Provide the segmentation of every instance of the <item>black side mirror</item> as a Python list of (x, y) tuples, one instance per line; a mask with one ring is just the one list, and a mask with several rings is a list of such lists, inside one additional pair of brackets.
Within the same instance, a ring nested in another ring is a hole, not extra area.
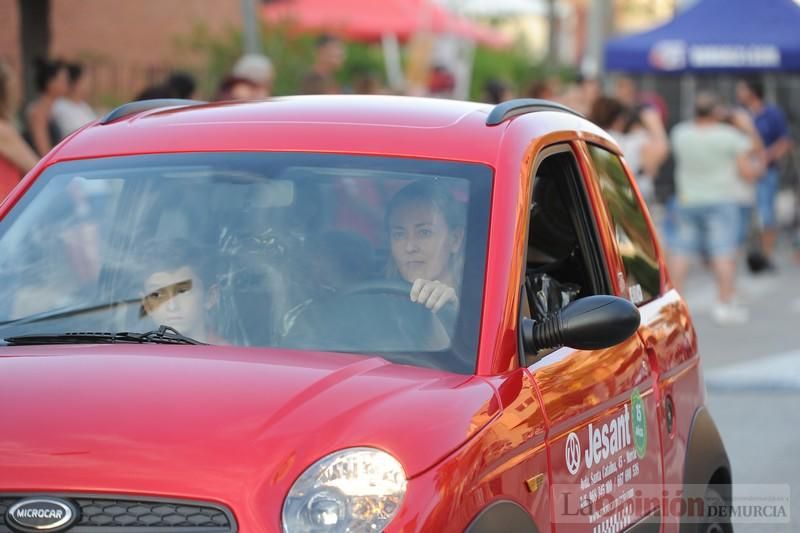
[(605, 295), (587, 296), (576, 300), (546, 319), (538, 322), (530, 319), (523, 319), (522, 330), (524, 348), (527, 353), (532, 355), (544, 349), (566, 346), (577, 349), (600, 349), (613, 346), (627, 339), (636, 332), (640, 323), (640, 315), (638, 309), (629, 301), (619, 297)]

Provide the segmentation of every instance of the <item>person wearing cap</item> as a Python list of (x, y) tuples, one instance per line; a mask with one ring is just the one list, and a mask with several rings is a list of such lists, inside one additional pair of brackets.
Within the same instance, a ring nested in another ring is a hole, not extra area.
[(214, 98), (215, 101), (246, 101), (259, 99), (262, 91), (258, 85), (248, 79), (228, 75), (220, 83), (218, 90)]
[(237, 85), (250, 85), (252, 92), (249, 99), (259, 99), (271, 96), (273, 87), (274, 77), (274, 69), (272, 61), (266, 56), (262, 54), (251, 53), (245, 55), (238, 59), (234, 65), (229, 78), (232, 80), (238, 80), (242, 82)]

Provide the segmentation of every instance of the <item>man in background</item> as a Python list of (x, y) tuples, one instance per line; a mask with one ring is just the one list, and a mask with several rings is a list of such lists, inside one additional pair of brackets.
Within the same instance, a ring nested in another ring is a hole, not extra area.
[(675, 176), (677, 192), (676, 225), (675, 232), (669, 236), (672, 281), (678, 290), (682, 290), (692, 257), (709, 257), (718, 290), (717, 302), (712, 308), (712, 318), (720, 325), (740, 324), (748, 320), (748, 311), (735, 302), (735, 288), (737, 254), (740, 243), (740, 214), (737, 182), (749, 175), (753, 179), (751, 160), (759, 156), (761, 148), (754, 131), (751, 138), (730, 125), (721, 122), (717, 116), (718, 100), (712, 93), (699, 93), (696, 100), (694, 119), (680, 123), (672, 130), (671, 137), (676, 164)]
[(764, 85), (758, 79), (744, 79), (737, 84), (737, 100), (750, 112), (765, 149), (767, 164), (767, 172), (756, 181), (756, 207), (761, 229), (761, 246), (769, 269), (774, 269), (773, 257), (777, 235), (776, 198), (780, 183), (778, 164), (792, 147), (785, 115), (776, 106), (764, 103)]
[(301, 94), (337, 94), (341, 92), (336, 75), (343, 65), (346, 58), (346, 53), (343, 43), (333, 35), (323, 34), (317, 40), (315, 44), (315, 57), (312, 70), (305, 75), (302, 81)]

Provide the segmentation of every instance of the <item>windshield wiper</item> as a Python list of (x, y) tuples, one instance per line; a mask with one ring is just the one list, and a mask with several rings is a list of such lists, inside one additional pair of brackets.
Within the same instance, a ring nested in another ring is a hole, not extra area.
[(118, 306), (134, 304), (141, 304), (141, 298), (138, 297), (89, 306), (66, 308), (48, 311), (24, 317), (4, 321), (0, 321), (0, 326), (18, 325), (35, 323), (71, 317), (114, 308)]
[(144, 333), (126, 332), (111, 333), (107, 332), (69, 332), (54, 334), (33, 334), (5, 337), (4, 341), (10, 345), (74, 344), (87, 344), (144, 343), (196, 345), (206, 345), (204, 343), (181, 334), (174, 328), (162, 325), (158, 329)]

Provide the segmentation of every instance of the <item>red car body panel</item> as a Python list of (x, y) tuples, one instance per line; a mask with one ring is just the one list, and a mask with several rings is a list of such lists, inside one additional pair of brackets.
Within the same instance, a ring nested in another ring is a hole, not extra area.
[[(35, 470), (32, 458), (36, 455), (75, 455), (75, 461), (107, 460), (134, 451), (131, 443), (138, 443), (141, 462), (154, 461), (153, 470), (179, 459), (189, 448), (209, 451), (202, 463), (213, 469), (231, 461), (248, 461), (247, 455), (229, 446), (264, 446), (273, 451), (290, 443), (297, 455), (316, 453), (318, 447), (338, 449), (358, 442), (366, 447), (377, 445), (412, 459), (403, 464), (411, 478), (438, 461), (480, 430), (498, 412), (500, 405), (492, 387), (484, 379), (404, 366), (399, 369), (380, 358), (255, 349), (210, 348), (137, 350), (134, 346), (97, 346), (63, 347), (9, 347), (2, 352), (6, 371), (0, 377), (4, 405), (26, 405), (26, 412), (12, 411), (3, 415), (15, 432), (3, 441), (4, 461), (26, 465), (12, 476), (19, 489), (32, 490), (44, 472)], [(47, 398), (38, 397), (26, 385), (35, 380), (48, 388)], [(431, 413), (430, 423), (421, 424), (411, 419), (420, 408)], [(315, 416), (333, 401), (341, 411), (334, 416)], [(264, 469), (263, 457), (253, 464), (241, 464), (240, 468)], [(22, 460), (39, 443), (46, 443), (46, 448)], [(147, 456), (146, 449), (162, 449), (163, 457)], [(105, 438), (97, 441), (96, 427), (104, 428)], [(325, 434), (325, 439), (309, 438), (309, 434)], [(120, 471), (119, 475), (130, 479), (131, 471)], [(452, 404), (441, 400), (458, 397)], [(150, 478), (153, 473), (132, 475)], [(419, 449), (420, 441), (430, 444)]]
[[(521, 369), (501, 378), (491, 380), (497, 386), (503, 409), (501, 414), (464, 446), (430, 471), (410, 481), (408, 495), (411, 500), (404, 506), (389, 531), (463, 531), (480, 511), (496, 501), (510, 499), (530, 511), (537, 524), (549, 524), (550, 517), (549, 483), (546, 476), (547, 462), (544, 414), (536, 400), (535, 386), (527, 373)], [(527, 472), (538, 472), (542, 474), (539, 489), (532, 491), (526, 490)]]
[[(19, 408), (4, 410), (1, 422), (15, 430), (0, 440), (0, 464), (4, 492), (68, 492), (79, 486), (84, 492), (159, 495), (214, 501), (239, 510), (242, 499), (263, 495), (261, 508), (274, 522), (286, 491), (307, 466), (306, 457), (322, 457), (332, 451), (357, 445), (378, 447), (408, 460), (403, 464), (411, 478), (442, 459), (483, 428), (499, 412), (500, 402), (492, 386), (482, 379), (387, 364), (383, 359), (340, 355), (204, 347), (185, 349), (157, 347), (146, 352), (129, 346), (74, 346), (3, 349), (0, 378), (0, 402)], [(253, 530), (268, 520), (262, 514), (251, 524), (238, 515), (242, 530)], [(28, 384), (35, 381), (48, 391), (46, 398)], [(421, 424), (418, 411), (431, 413)]]
[(499, 130), (483, 127), (477, 130), (476, 125), (484, 125), (486, 113), (462, 102), (423, 102), (413, 114), (404, 106), (391, 105), (392, 99), (380, 97), (366, 100), (362, 97), (340, 96), (320, 107), (312, 98), (275, 99), (238, 108), (224, 104), (209, 104), (198, 107), (151, 111), (126, 119), (88, 129), (53, 154), (55, 160), (128, 154), (197, 151), (286, 151), (339, 152), (476, 161), (493, 163)]
[[(280, 531), (281, 504), (292, 483), (310, 464), (333, 451), (353, 446), (375, 446), (399, 457), (409, 477), (406, 499), (388, 531), (461, 531), (493, 501), (513, 501), (528, 512), (541, 531), (554, 529), (554, 485), (578, 482), (563, 463), (568, 433), (586, 433), (622, 413), (634, 388), (640, 390), (650, 430), (641, 481), (653, 485), (682, 483), (693, 412), (705, 402), (697, 355), (697, 342), (687, 309), (663, 274), (661, 297), (642, 307), (640, 334), (613, 348), (589, 352), (560, 348), (529, 369), (520, 367), (519, 343), (520, 281), (524, 269), (531, 177), (542, 149), (554, 144), (569, 144), (580, 168), (609, 273), (623, 269), (585, 143), (598, 144), (618, 154), (618, 148), (602, 130), (575, 115), (547, 111), (522, 115), (491, 128), (484, 124), (491, 107), (458, 102), (354, 97), (307, 97), (236, 106), (224, 104), (151, 111), (105, 125), (90, 126), (56, 147), (0, 205), (2, 219), (46, 167), (59, 161), (146, 153), (222, 151), (299, 151), (366, 154), (479, 162), (495, 169), (476, 376), (466, 376), (389, 364), (382, 359), (332, 354), (218, 347), (96, 346), (0, 348), (0, 406), (0, 427), (14, 429), (0, 434), (0, 492), (121, 493), (178, 497), (221, 503), (233, 510), (241, 532)], [(675, 399), (675, 427), (669, 433), (664, 426), (663, 397)], [(677, 521), (666, 521), (662, 531), (677, 531)], [(623, 292), (612, 274), (611, 283), (618, 295)]]

